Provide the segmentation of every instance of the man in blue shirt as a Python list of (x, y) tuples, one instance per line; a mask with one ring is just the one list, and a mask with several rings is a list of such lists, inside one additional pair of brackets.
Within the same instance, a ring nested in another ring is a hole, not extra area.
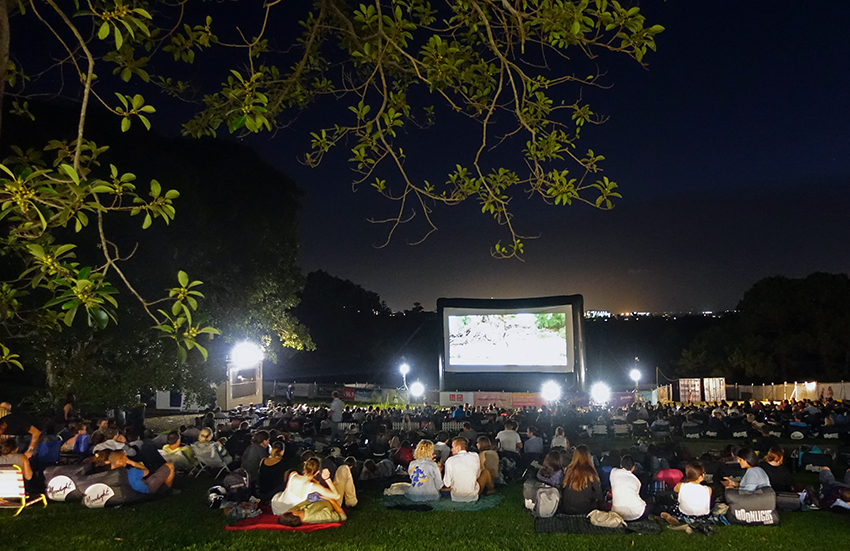
[(152, 493), (156, 493), (164, 487), (169, 488), (172, 486), (175, 476), (174, 464), (166, 463), (153, 474), (149, 474), (148, 470), (143, 463), (136, 462), (128, 458), (125, 452), (121, 451), (112, 451), (109, 456), (109, 463), (111, 469), (126, 467), (130, 485), (136, 492), (144, 494)]

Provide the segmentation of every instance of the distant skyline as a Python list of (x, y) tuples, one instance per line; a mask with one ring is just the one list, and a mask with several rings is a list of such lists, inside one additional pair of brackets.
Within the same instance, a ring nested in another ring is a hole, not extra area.
[[(647, 56), (648, 70), (617, 56), (601, 55), (597, 62), (614, 88), (585, 93), (594, 111), (611, 117), (608, 123), (585, 133), (580, 147), (591, 148), (606, 155), (605, 174), (619, 183), (624, 197), (610, 213), (579, 205), (558, 209), (533, 202), (516, 206), (521, 231), (542, 238), (528, 241), (525, 262), (493, 260), (488, 249), (503, 235), (488, 216), (481, 215), (475, 205), (435, 209), (434, 217), (440, 229), (419, 246), (405, 244), (422, 234), (408, 227), (384, 249), (373, 248), (385, 239), (385, 228), (368, 223), (393, 209), (367, 186), (351, 194), (352, 175), (343, 149), (319, 169), (308, 169), (295, 160), (309, 144), (307, 136), (322, 115), (309, 111), (292, 130), (250, 140), (265, 157), (293, 177), (306, 192), (301, 224), (302, 248), (300, 263), (305, 273), (320, 269), (374, 291), (394, 310), (404, 310), (418, 302), (431, 311), (439, 297), (510, 298), (582, 293), (586, 309), (665, 312), (733, 309), (750, 285), (767, 276), (802, 277), (816, 271), (839, 273), (850, 271), (847, 188), (850, 183), (850, 74), (844, 68), (850, 56), (850, 43), (843, 38), (850, 15), (850, 2), (834, 0), (815, 4), (661, 0), (639, 3), (650, 24), (661, 23), (667, 30), (658, 37), (658, 52)], [(437, 127), (421, 132), (424, 169), (448, 163), (463, 137), (438, 121)], [(442, 179), (442, 172), (422, 175)]]

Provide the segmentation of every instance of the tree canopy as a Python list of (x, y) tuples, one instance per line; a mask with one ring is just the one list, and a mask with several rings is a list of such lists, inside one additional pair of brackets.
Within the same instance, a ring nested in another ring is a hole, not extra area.
[[(6, 342), (33, 331), (56, 330), (82, 316), (91, 327), (103, 328), (116, 319), (118, 285), (132, 297), (159, 333), (177, 342), (181, 360), (192, 350), (208, 355), (199, 338), (220, 332), (199, 315), (200, 283), (181, 268), (162, 299), (143, 294), (124, 260), (130, 255), (108, 231), (106, 221), (129, 214), (144, 229), (175, 220), (180, 194), (167, 170), (141, 184), (139, 168), (120, 166), (110, 160), (109, 145), (92, 140), (89, 121), (93, 108), (113, 114), (115, 127), (136, 136), (158, 118), (166, 127), (191, 110), (181, 127), (186, 136), (214, 136), (225, 131), (240, 137), (253, 133), (282, 131), (308, 107), (333, 105), (344, 113), (318, 125), (302, 159), (314, 167), (339, 148), (358, 174), (353, 185), (368, 185), (397, 206), (396, 214), (381, 221), (389, 224), (388, 239), (415, 214), (426, 220), (426, 235), (436, 227), (430, 215), (436, 206), (472, 202), (506, 229), (506, 239), (491, 248), (496, 257), (521, 257), (525, 243), (513, 217), (512, 200), (526, 194), (558, 206), (581, 202), (607, 210), (619, 196), (616, 182), (601, 174), (604, 155), (578, 144), (584, 126), (604, 122), (582, 98), (582, 89), (609, 85), (595, 61), (600, 54), (621, 54), (642, 63), (663, 27), (647, 24), (638, 7), (607, 0), (450, 0), (436, 4), (422, 0), (382, 0), (361, 4), (338, 0), (317, 0), (308, 4), (270, 0), (264, 3), (119, 0), (58, 1), (4, 0), (0, 2), (0, 84), (9, 113), (33, 120), (38, 114), (30, 103), (32, 95), (58, 94), (78, 101), (77, 131), (49, 139), (39, 147), (16, 149), (0, 166), (0, 214), (5, 275), (0, 293)], [(439, 122), (446, 112), (455, 114), (477, 129), (478, 143), (448, 174), (417, 178), (407, 168), (407, 158), (415, 156), (418, 130)], [(18, 354), (0, 343), (0, 361), (18, 366)], [(255, 294), (256, 304), (266, 304), (270, 279)], [(153, 104), (147, 91), (161, 93)]]

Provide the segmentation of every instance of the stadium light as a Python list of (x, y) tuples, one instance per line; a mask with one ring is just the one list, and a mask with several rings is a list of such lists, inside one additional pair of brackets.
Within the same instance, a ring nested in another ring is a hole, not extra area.
[(418, 398), (422, 396), (425, 391), (425, 387), (420, 381), (416, 381), (410, 385), (410, 393), (414, 398)]
[(238, 367), (242, 368), (254, 365), (262, 361), (264, 356), (261, 348), (255, 344), (247, 341), (239, 343), (232, 349), (230, 357), (232, 362)]
[(541, 389), (541, 395), (544, 400), (548, 402), (555, 402), (560, 398), (561, 394), (561, 387), (555, 381), (549, 381), (544, 383)]
[(629, 375), (632, 380), (634, 380), (635, 384), (637, 385), (641, 377), (641, 372), (637, 369), (632, 369)]
[(406, 380), (406, 375), (410, 372), (410, 368), (407, 363), (403, 363), (399, 366), (399, 370), (403, 378), (403, 384), (402, 389), (409, 390)]
[(599, 404), (604, 403), (608, 401), (610, 397), (610, 388), (606, 384), (602, 383), (595, 383), (591, 388), (591, 398), (593, 402)]

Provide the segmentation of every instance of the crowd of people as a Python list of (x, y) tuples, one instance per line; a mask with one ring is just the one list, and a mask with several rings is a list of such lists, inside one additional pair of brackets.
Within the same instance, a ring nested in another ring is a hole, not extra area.
[[(327, 406), (268, 404), (236, 408), (228, 412), (210, 408), (193, 425), (159, 435), (133, 426), (121, 427), (106, 417), (87, 422), (76, 415), (71, 397), (51, 424), (41, 425), (27, 415), (11, 411), (9, 403), (0, 403), (0, 464), (19, 464), (31, 489), (38, 485), (38, 471), (51, 461), (63, 463), (92, 462), (97, 469), (126, 469), (134, 491), (153, 494), (169, 491), (178, 475), (208, 468), (213, 475), (235, 471), (244, 474), (248, 491), (228, 506), (256, 509), (266, 503), (285, 525), (345, 520), (345, 512), (358, 504), (357, 488), (368, 481), (406, 482), (404, 494), (414, 503), (446, 499), (461, 502), (475, 501), (514, 479), (535, 480), (542, 488), (556, 488), (558, 513), (586, 515), (594, 510), (614, 511), (628, 522), (659, 514), (672, 525), (710, 517), (727, 489), (750, 493), (768, 487), (778, 492), (793, 492), (791, 450), (780, 447), (780, 438), (798, 432), (810, 435), (832, 426), (844, 431), (850, 424), (847, 408), (834, 400), (763, 403), (747, 401), (681, 405), (636, 403), (622, 408), (584, 407), (562, 404), (514, 409), (471, 405), (386, 407), (346, 405), (336, 393)], [(850, 508), (850, 471), (838, 481), (827, 466), (820, 473), (821, 487), (808, 491), (810, 506)], [(740, 446), (728, 445), (717, 453), (691, 454), (680, 444), (690, 434), (726, 437), (744, 432)], [(628, 425), (629, 440), (595, 439), (601, 429), (614, 436), (616, 426)], [(45, 446), (59, 453), (52, 459), (38, 447)]]

